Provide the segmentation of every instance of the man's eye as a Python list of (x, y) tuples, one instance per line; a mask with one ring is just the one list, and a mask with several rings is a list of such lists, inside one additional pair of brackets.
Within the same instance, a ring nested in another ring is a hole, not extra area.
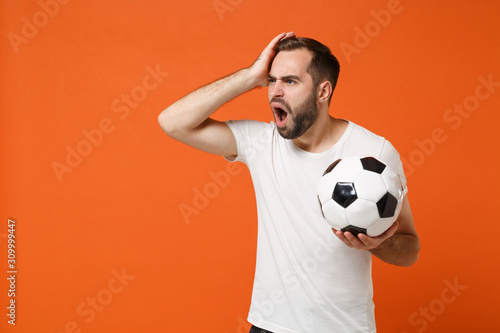
[(273, 78), (268, 78), (268, 82), (270, 83), (274, 83), (275, 81), (275, 79)]
[(287, 83), (290, 84), (294, 84), (295, 82), (296, 81), (289, 79), (291, 80), (287, 80)]

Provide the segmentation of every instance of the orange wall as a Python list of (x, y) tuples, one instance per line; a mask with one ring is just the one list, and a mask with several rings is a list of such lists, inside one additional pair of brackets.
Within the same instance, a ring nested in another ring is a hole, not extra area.
[[(256, 236), (255, 198), (247, 169), (242, 164), (229, 164), (221, 158), (195, 151), (166, 137), (157, 124), (157, 115), (172, 102), (197, 87), (250, 64), (274, 35), (293, 29), (298, 35), (313, 37), (330, 46), (341, 62), (341, 75), (332, 105), (332, 114), (356, 122), (389, 139), (401, 153), (408, 174), (409, 196), (422, 245), (420, 260), (408, 270), (374, 261), (376, 316), (380, 332), (472, 332), (492, 332), (500, 328), (497, 317), (500, 299), (496, 210), (499, 186), (498, 163), (500, 88), (500, 1), (405, 0), (347, 1), (252, 0), (126, 1), (41, 0), (1, 2), (0, 134), (1, 138), (0, 267), (1, 332), (244, 332), (252, 285)], [(215, 114), (217, 118), (272, 120), (264, 88), (235, 99)], [(16, 327), (7, 324), (8, 289), (7, 245), (9, 217), (16, 222)]]

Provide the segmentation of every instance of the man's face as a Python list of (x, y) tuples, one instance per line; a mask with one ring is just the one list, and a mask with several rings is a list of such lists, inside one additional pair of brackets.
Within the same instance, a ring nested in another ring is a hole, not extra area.
[(306, 132), (310, 128), (317, 118), (318, 112), (318, 108), (316, 102), (316, 91), (311, 76), (307, 72), (307, 68), (313, 55), (306, 49), (298, 49), (291, 51), (283, 51), (279, 52), (273, 61), (269, 75), (269, 86), (268, 95), (270, 104), (278, 130), (281, 136), (287, 139), (296, 139)]

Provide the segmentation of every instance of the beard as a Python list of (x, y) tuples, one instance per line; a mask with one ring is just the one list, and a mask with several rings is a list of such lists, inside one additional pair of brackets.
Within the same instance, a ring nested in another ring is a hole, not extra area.
[(296, 139), (305, 133), (315, 122), (318, 116), (318, 108), (316, 102), (315, 89), (313, 89), (309, 97), (301, 104), (293, 109), (283, 100), (279, 98), (274, 98), (269, 102), (279, 102), (285, 107), (288, 114), (287, 123), (282, 127), (278, 127), (278, 131), (283, 138), (288, 139)]

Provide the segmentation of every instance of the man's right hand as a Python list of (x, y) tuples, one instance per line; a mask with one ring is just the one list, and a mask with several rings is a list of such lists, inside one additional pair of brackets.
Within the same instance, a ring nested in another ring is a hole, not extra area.
[(263, 87), (268, 86), (268, 81), (269, 67), (276, 54), (277, 50), (277, 45), (279, 41), (286, 38), (295, 37), (295, 32), (289, 32), (287, 33), (282, 33), (275, 37), (268, 45), (254, 62), (249, 68), (249, 73), (256, 81), (256, 86), (261, 86)]

